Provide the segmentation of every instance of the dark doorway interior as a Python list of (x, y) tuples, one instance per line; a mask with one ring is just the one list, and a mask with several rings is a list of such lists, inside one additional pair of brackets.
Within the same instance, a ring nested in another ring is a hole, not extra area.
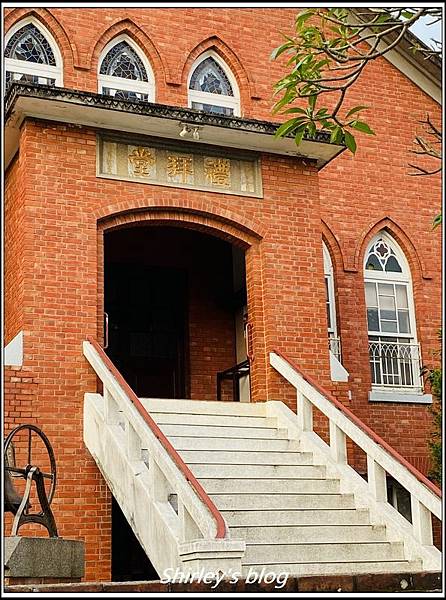
[(108, 354), (134, 391), (141, 397), (176, 398), (185, 398), (185, 369), (186, 277), (185, 271), (180, 269), (162, 268), (140, 264), (111, 262), (107, 264), (105, 295), (105, 310), (109, 316), (109, 341)]
[[(140, 225), (107, 232), (104, 237), (104, 309), (109, 315), (108, 354), (138, 396), (156, 398), (187, 398), (201, 400), (216, 400), (217, 373), (231, 367), (243, 358), (239, 355), (243, 348), (242, 308), (246, 303), (245, 259), (243, 250), (234, 247), (228, 242), (203, 233), (182, 227)], [(112, 502), (112, 579), (116, 581), (157, 578), (156, 574), (115, 500)], [(227, 382), (222, 399), (232, 400), (231, 382)]]
[(112, 496), (112, 526), (113, 530), (112, 543), (112, 581), (127, 581), (158, 580), (159, 576), (144, 551), (129, 525), (116, 500)]
[[(234, 366), (240, 358), (237, 341), (243, 333), (238, 323), (238, 314), (246, 300), (246, 291), (243, 250), (234, 247), (228, 242), (200, 232), (181, 227), (140, 225), (107, 232), (104, 237), (104, 309), (108, 315), (108, 354), (138, 396), (156, 398), (186, 398), (204, 400), (216, 400), (217, 373)], [(229, 381), (223, 399), (231, 400), (231, 386)]]

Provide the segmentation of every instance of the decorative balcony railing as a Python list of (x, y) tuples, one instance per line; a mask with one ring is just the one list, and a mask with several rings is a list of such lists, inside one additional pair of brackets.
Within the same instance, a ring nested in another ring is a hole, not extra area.
[(369, 341), (369, 354), (372, 378), (372, 385), (383, 387), (411, 389), (421, 391), (423, 387), (423, 383), (421, 375), (422, 366), (421, 364), (420, 345), (417, 343), (413, 343), (397, 341)]
[(342, 362), (341, 345), (341, 341), (339, 337), (330, 336), (328, 340), (329, 346), (329, 348), (332, 353), (337, 359), (340, 362)]

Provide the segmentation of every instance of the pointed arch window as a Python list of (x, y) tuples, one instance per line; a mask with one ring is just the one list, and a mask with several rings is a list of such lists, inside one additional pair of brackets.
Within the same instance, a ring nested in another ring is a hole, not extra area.
[(326, 295), (326, 305), (329, 347), (331, 351), (337, 359), (341, 362), (341, 350), (340, 339), (338, 336), (335, 297), (335, 286), (333, 268), (331, 257), (328, 249), (325, 243), (323, 243), (324, 272)]
[(121, 36), (112, 41), (104, 48), (99, 61), (98, 84), (99, 93), (112, 96), (117, 99), (146, 101), (153, 102), (155, 98), (154, 89), (154, 79), (152, 70), (145, 56), (131, 40), (125, 36)]
[(188, 84), (189, 102), (190, 107), (210, 113), (219, 114), (227, 116), (240, 116), (240, 104), (238, 87), (235, 79), (228, 67), (225, 64), (217, 55), (211, 52), (207, 52), (196, 61), (192, 67)]
[(373, 386), (386, 389), (403, 388), (419, 391), (422, 389), (420, 351), (416, 338), (416, 326), (410, 269), (404, 254), (388, 234), (383, 232), (370, 243), (366, 253), (364, 265), (365, 291), (367, 314), (370, 364)]
[(5, 40), (5, 60), (6, 86), (15, 81), (19, 82), (63, 86), (62, 72), (62, 58), (57, 45), (51, 35), (42, 24), (33, 19), (29, 18), (21, 21), (10, 29)]

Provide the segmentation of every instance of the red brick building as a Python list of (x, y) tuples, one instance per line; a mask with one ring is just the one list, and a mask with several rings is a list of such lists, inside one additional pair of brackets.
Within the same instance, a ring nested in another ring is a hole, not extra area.
[[(96, 376), (82, 354), (82, 342), (89, 336), (99, 340), (139, 396), (216, 400), (216, 375), (249, 358), (250, 376), (240, 384), (241, 401), (283, 400), (295, 410), (294, 390), (269, 366), (269, 352), (276, 348), (291, 357), (422, 472), (429, 469), (427, 442), (431, 431), (430, 396), (419, 376), (419, 365), (434, 363), (441, 317), (441, 233), (432, 231), (432, 220), (440, 210), (440, 177), (409, 177), (410, 147), (425, 115), (440, 120), (440, 70), (434, 61), (420, 61), (403, 47), (370, 65), (349, 96), (349, 103), (370, 106), (367, 117), (377, 136), (362, 136), (355, 156), (329, 143), (324, 134), (296, 148), (292, 139), (275, 140), (271, 112), (273, 83), (281, 77), (283, 66), (268, 59), (273, 48), (281, 43), (281, 32), (291, 32), (295, 8), (28, 8), (5, 9), (5, 66), (11, 86), (6, 95), (5, 155), (5, 322), (6, 367), (4, 383), (5, 432), (26, 421), (42, 427), (55, 449), (60, 474), (54, 508), (61, 535), (86, 541), (86, 579), (107, 580), (111, 575), (112, 495), (82, 441), (83, 396), (96, 387)], [(232, 400), (231, 382), (223, 382), (223, 399)], [(357, 468), (364, 467), (357, 452)]]

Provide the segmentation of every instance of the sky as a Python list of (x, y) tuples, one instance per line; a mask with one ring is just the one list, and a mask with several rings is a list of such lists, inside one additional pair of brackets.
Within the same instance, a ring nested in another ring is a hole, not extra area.
[(423, 18), (418, 21), (410, 28), (411, 32), (427, 45), (432, 47), (431, 38), (441, 41), (442, 35), (442, 31), (441, 22), (438, 22), (431, 25), (427, 25), (427, 23), (431, 23), (433, 19), (427, 18)]

